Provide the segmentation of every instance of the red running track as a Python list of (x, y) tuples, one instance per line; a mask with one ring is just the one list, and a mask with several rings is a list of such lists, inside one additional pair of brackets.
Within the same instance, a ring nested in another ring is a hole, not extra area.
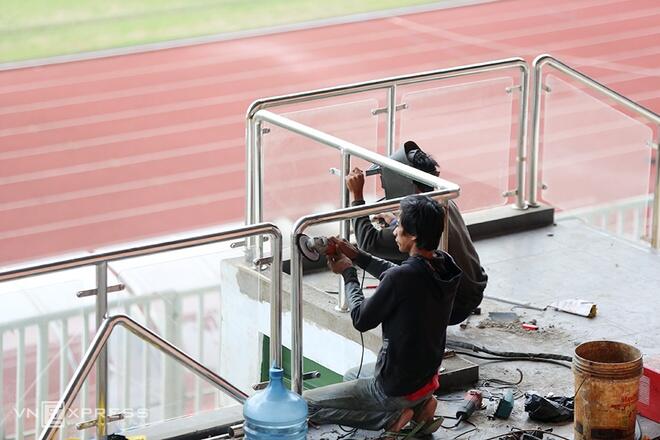
[[(413, 72), (517, 56), (531, 60), (540, 53), (550, 53), (654, 111), (660, 113), (660, 26), (660, 5), (656, 0), (507, 1), (477, 5), (179, 48), (0, 72), (0, 265), (79, 250), (92, 251), (101, 246), (242, 220), (244, 215), (244, 113), (250, 103), (258, 98)], [(311, 183), (304, 191), (322, 191)]]

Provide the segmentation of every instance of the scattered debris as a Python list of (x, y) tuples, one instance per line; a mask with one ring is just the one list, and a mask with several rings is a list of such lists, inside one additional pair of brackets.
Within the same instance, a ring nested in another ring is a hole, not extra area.
[(488, 316), (490, 320), (497, 321), (506, 321), (510, 322), (512, 321), (516, 321), (520, 318), (519, 317), (516, 313), (512, 312), (489, 312)]
[(541, 422), (557, 422), (572, 421), (574, 416), (574, 397), (553, 396), (543, 397), (534, 393), (527, 393), (524, 409), (529, 415), (530, 419)]
[(545, 311), (550, 308), (560, 311), (586, 317), (591, 318), (595, 317), (597, 313), (597, 307), (595, 303), (579, 299), (560, 300), (552, 303), (544, 307), (539, 307), (529, 303), (525, 303), (488, 295), (484, 295), (483, 297), (491, 300), (513, 305), (517, 307), (540, 311)]
[(591, 302), (579, 299), (570, 299), (566, 300), (557, 301), (552, 303), (547, 307), (560, 311), (586, 317), (591, 318), (595, 317), (597, 313), (597, 308), (596, 304)]

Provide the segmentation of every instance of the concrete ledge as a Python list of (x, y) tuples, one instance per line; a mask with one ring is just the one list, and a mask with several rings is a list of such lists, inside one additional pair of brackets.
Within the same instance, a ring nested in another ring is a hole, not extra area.
[(185, 416), (153, 423), (119, 432), (119, 434), (127, 436), (144, 436), (148, 439), (175, 439), (206, 438), (213, 437), (227, 433), (229, 427), (243, 422), (242, 405), (237, 404), (232, 406), (216, 409), (189, 416)]
[(505, 206), (463, 214), (467, 226), (473, 240), (495, 237), (545, 227), (554, 224), (554, 208), (546, 205), (542, 205), (538, 207), (521, 210), (514, 209), (510, 206)]

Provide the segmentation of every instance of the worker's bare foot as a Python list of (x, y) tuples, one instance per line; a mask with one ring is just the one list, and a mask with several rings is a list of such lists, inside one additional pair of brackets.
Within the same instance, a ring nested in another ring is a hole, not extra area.
[(393, 440), (397, 438), (396, 434), (400, 432), (413, 418), (414, 413), (412, 409), (408, 408), (402, 410), (401, 414), (397, 420), (387, 429), (383, 437), (380, 437), (384, 440)]
[(413, 420), (417, 423), (426, 423), (432, 421), (434, 417), (437, 406), (437, 401), (434, 397), (430, 397), (422, 404), (424, 405), (415, 412)]

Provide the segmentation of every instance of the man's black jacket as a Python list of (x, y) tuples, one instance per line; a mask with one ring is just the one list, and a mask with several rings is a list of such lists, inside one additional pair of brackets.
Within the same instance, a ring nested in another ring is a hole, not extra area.
[(428, 383), (437, 372), (443, 358), (446, 339), (446, 331), (457, 287), (461, 277), (461, 271), (448, 254), (437, 250), (434, 258), (429, 260), (419, 256), (410, 257), (399, 266), (361, 252), (356, 261), (359, 266), (380, 280), (379, 286), (370, 298), (365, 299), (359, 285), (356, 269), (351, 267), (343, 273), (353, 324), (356, 329), (363, 332), (382, 324), (383, 344), (377, 359), (375, 375), (388, 396), (404, 396), (416, 391)]
[[(464, 321), (481, 302), (487, 283), (488, 277), (481, 263), (461, 214), (456, 204), (450, 200), (448, 212), (449, 218), (449, 229), (448, 234), (449, 242), (448, 251), (463, 272), (459, 285), (449, 325), (454, 325)], [(354, 219), (353, 226), (358, 245), (361, 250), (378, 257), (397, 263), (401, 262), (409, 257), (399, 251), (393, 233), (394, 227), (390, 226), (379, 230), (375, 228), (367, 215)], [(363, 201), (354, 201), (353, 206), (366, 203)]]

